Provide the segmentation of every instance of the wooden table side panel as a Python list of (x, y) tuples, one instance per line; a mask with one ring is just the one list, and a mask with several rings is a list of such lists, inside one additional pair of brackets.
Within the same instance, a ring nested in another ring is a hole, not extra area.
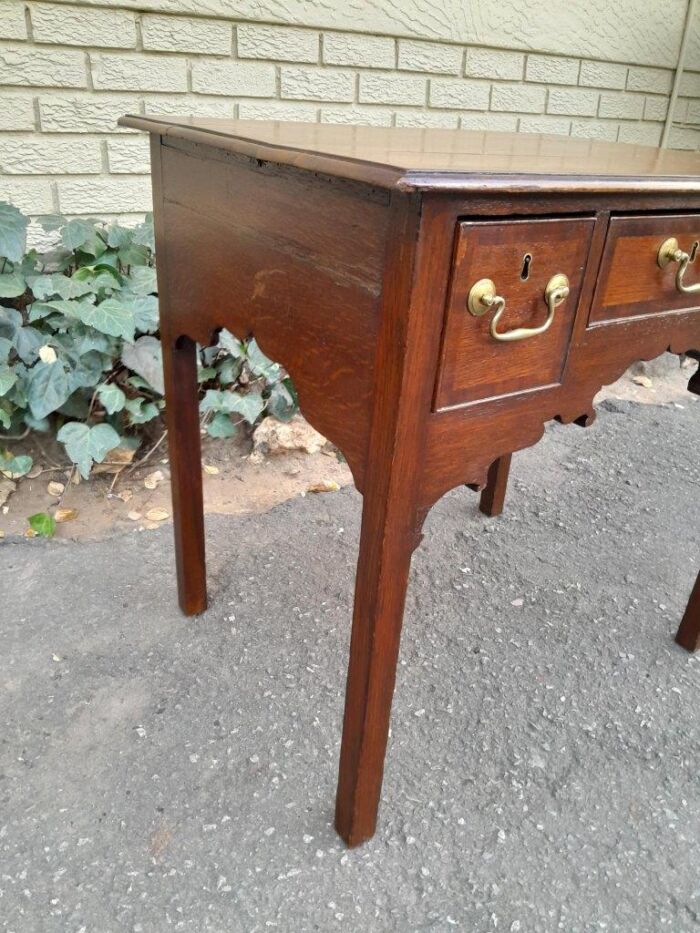
[(370, 421), (379, 300), (389, 207), (374, 198), (343, 186), (338, 192), (326, 181), (288, 176), (272, 177), (255, 166), (206, 161), (163, 148), (163, 227), (166, 231), (169, 302), (161, 326), (173, 339), (184, 333), (208, 346), (216, 330), (224, 326), (241, 339), (254, 335), (264, 353), (287, 368), (298, 390), (301, 409), (310, 422), (345, 453), (358, 487), (362, 488)]

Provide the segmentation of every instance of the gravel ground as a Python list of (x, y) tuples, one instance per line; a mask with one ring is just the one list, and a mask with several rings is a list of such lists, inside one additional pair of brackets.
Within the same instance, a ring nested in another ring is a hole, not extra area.
[(293, 500), (263, 515), (208, 520), (211, 608), (200, 620), (185, 620), (176, 608), (170, 529), (120, 534), (99, 542), (64, 543), (10, 538), (0, 544), (2, 673), (0, 700), (0, 929), (17, 933), (159, 933), (163, 931), (451, 931), (691, 931), (700, 925), (700, 660), (675, 647), (672, 639), (700, 562), (700, 403), (657, 407), (607, 401), (593, 429), (551, 427), (540, 445), (516, 456), (506, 514), (494, 521), (479, 515), (473, 493), (456, 489), (434, 508), (413, 564), (379, 831), (373, 841), (349, 852), (332, 831), (332, 817), (360, 500), (354, 490)]

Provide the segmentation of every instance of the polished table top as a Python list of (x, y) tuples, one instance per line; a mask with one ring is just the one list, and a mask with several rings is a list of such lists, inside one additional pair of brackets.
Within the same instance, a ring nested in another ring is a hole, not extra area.
[(597, 188), (629, 190), (630, 182), (641, 180), (667, 188), (700, 191), (700, 157), (698, 153), (552, 135), (399, 127), (376, 127), (190, 117), (170, 117), (131, 115), (121, 119), (120, 124), (170, 137), (190, 139), (212, 146), (249, 155), (259, 154), (273, 161), (343, 176), (400, 187), (431, 186), (440, 178), (455, 186), (466, 177), (482, 186), (487, 180), (495, 184), (495, 176), (528, 177), (531, 184), (538, 175), (543, 187), (557, 187), (556, 180), (566, 181), (570, 190), (572, 179), (595, 179)]

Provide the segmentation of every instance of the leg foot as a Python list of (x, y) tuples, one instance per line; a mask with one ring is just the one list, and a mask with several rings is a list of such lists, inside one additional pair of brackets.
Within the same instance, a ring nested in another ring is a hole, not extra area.
[(168, 435), (179, 603), (186, 616), (203, 612), (207, 606), (199, 413), (198, 398), (196, 343), (188, 338), (182, 337), (173, 343), (164, 338), (163, 347)]
[(511, 454), (505, 454), (493, 462), (488, 472), (487, 484), (482, 492), (479, 507), (482, 512), (491, 517), (499, 516), (503, 510), (512, 456)]
[(688, 651), (694, 651), (700, 649), (700, 574), (699, 574), (692, 592), (682, 621), (676, 635), (676, 642)]

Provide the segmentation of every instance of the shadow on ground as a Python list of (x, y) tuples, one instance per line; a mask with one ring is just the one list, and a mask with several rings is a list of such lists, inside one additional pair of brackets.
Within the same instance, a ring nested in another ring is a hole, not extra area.
[(591, 431), (552, 426), (539, 446), (516, 456), (506, 515), (491, 522), (477, 513), (475, 495), (457, 489), (435, 507), (413, 564), (379, 833), (369, 844), (348, 852), (333, 833), (332, 817), (360, 500), (353, 490), (291, 501), (264, 515), (208, 519), (211, 609), (197, 621), (183, 619), (176, 608), (170, 530), (122, 534), (100, 542), (67, 543), (7, 538), (0, 546), (3, 664), (0, 715), (0, 929), (17, 933), (142, 931), (449, 931), (691, 931), (700, 923), (700, 720), (700, 661), (675, 646), (672, 639), (700, 562), (700, 403), (654, 407), (608, 401)]

